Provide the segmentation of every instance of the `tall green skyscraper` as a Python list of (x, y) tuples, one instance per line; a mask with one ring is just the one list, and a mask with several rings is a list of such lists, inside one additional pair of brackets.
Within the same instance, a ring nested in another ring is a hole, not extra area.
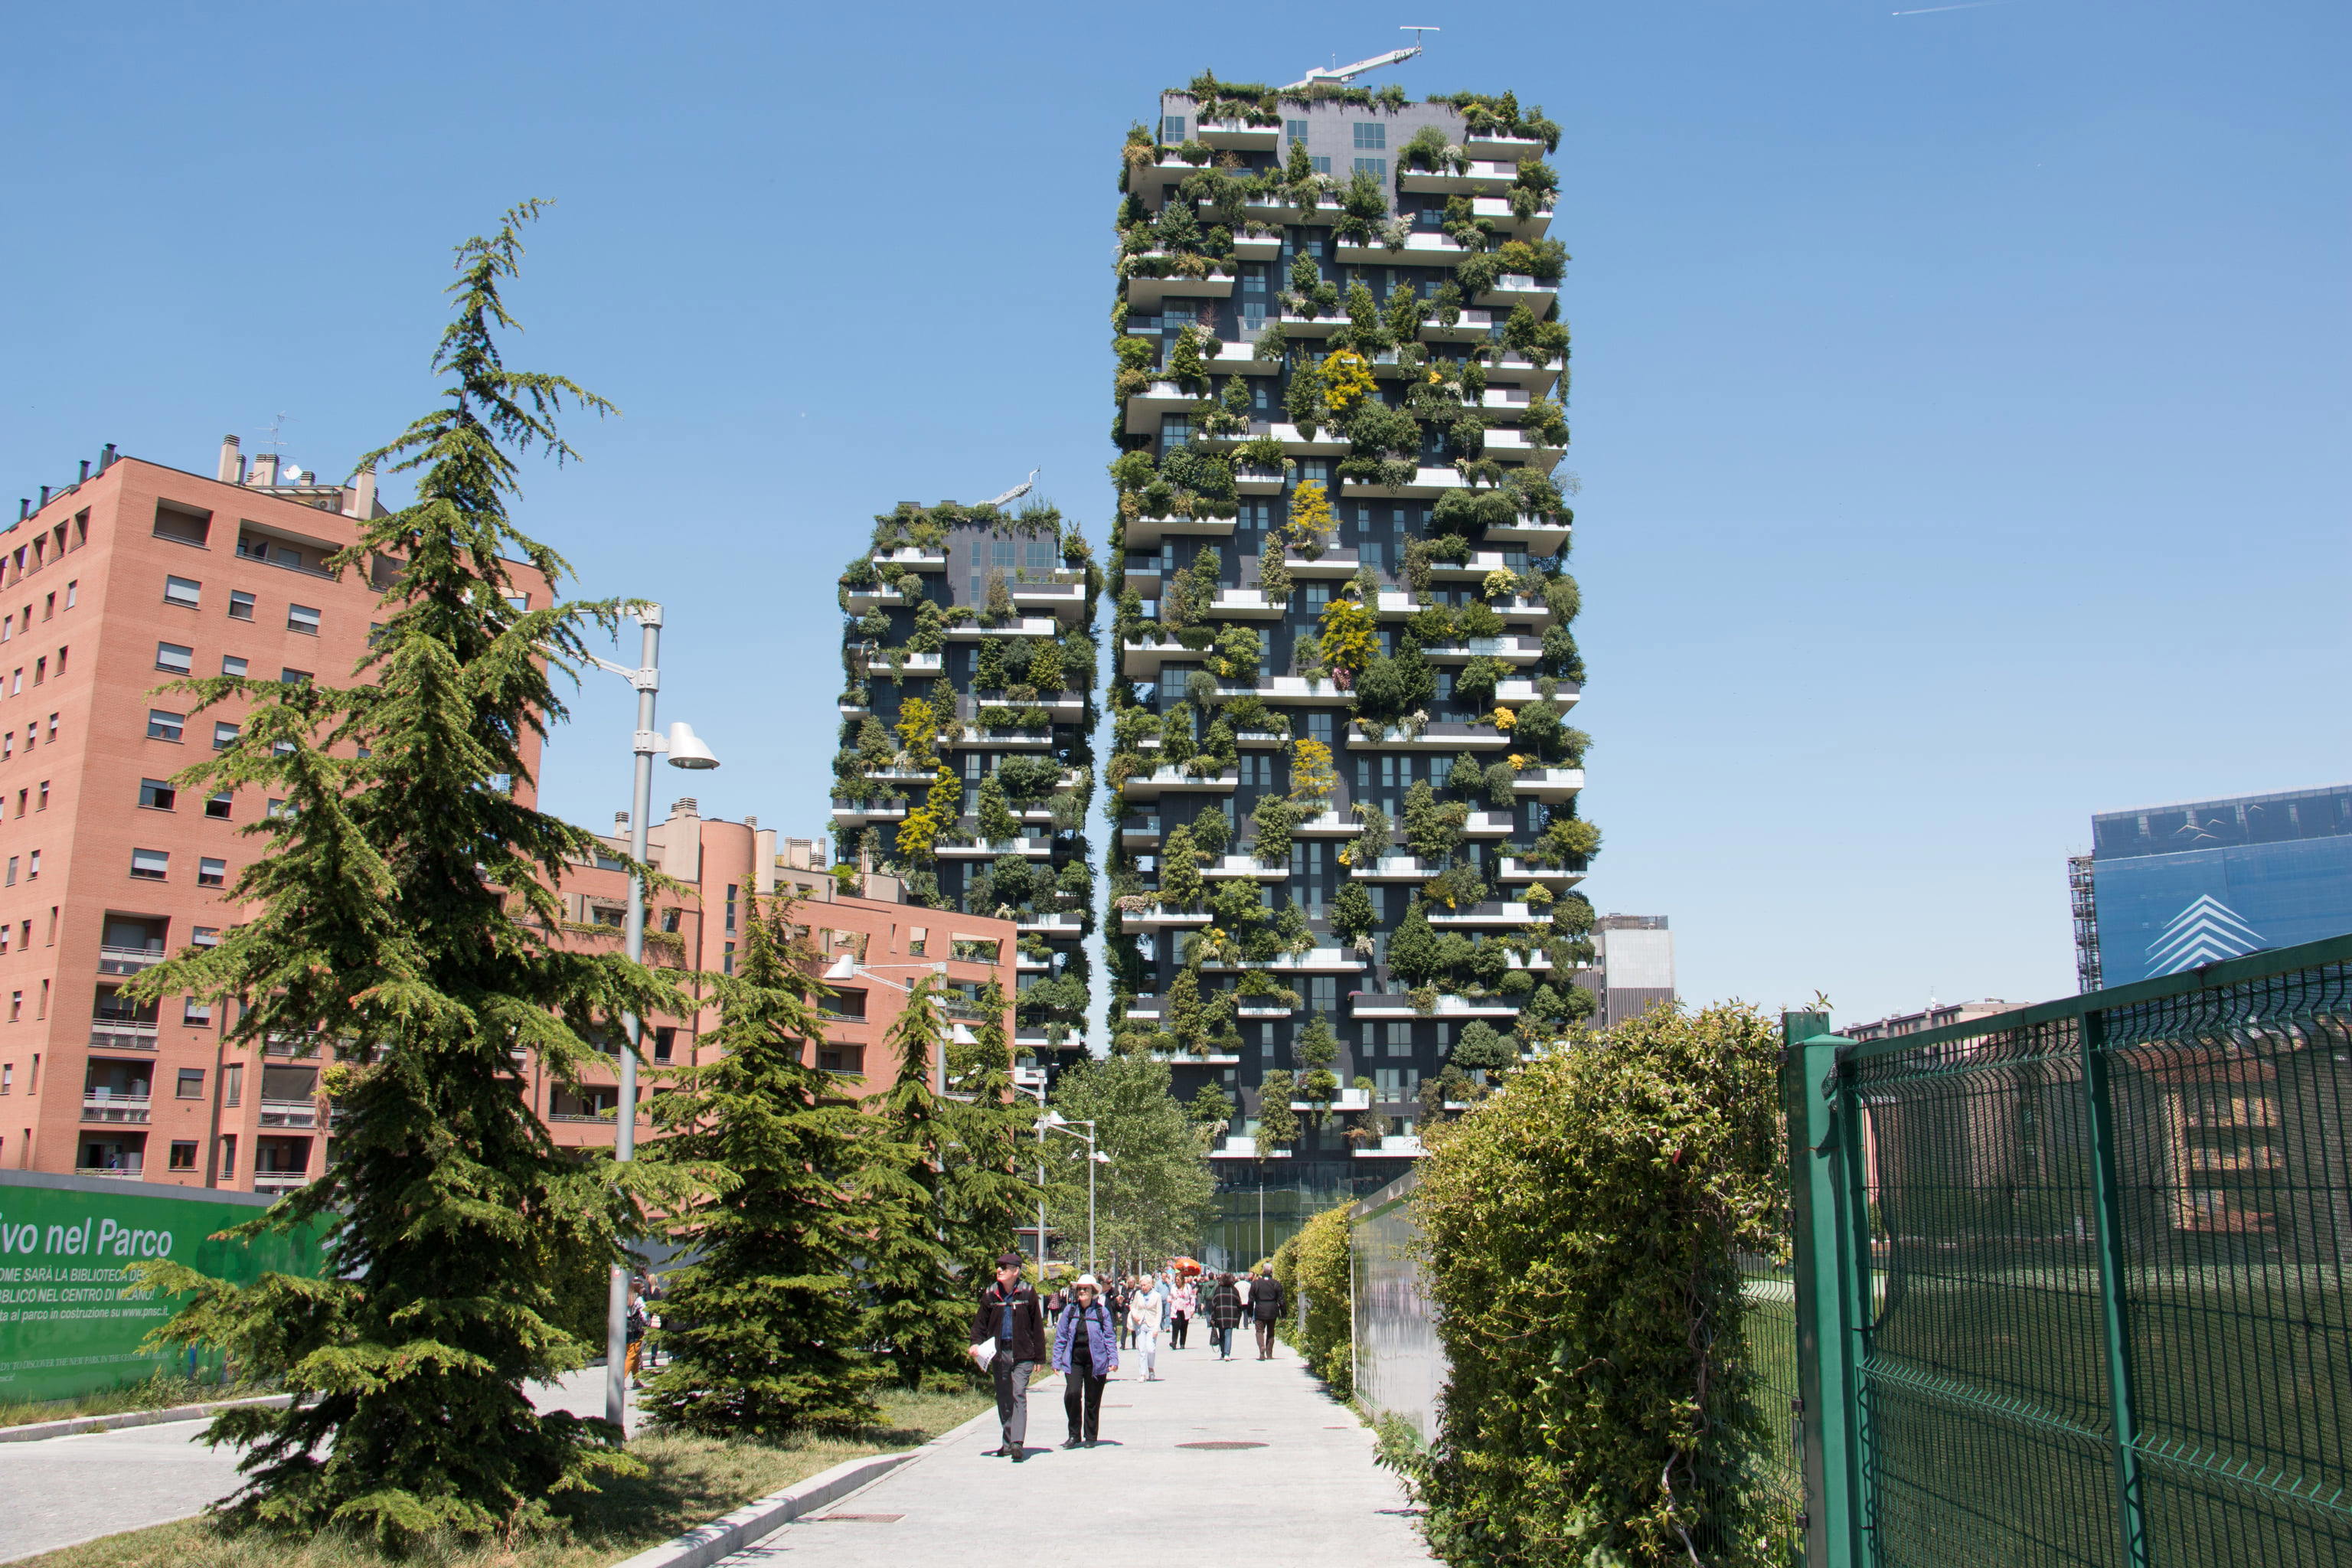
[(1585, 737), (1565, 722), (1585, 674), (1570, 629), (1580, 595), (1564, 567), (1572, 518), (1553, 471), (1564, 454), (1568, 338), (1556, 291), (1568, 257), (1553, 234), (1558, 128), (1507, 94), (1428, 100), (1328, 83), (1279, 89), (1203, 78), (1162, 96), (1156, 123), (1131, 130), (1123, 153), (1114, 340), (1118, 510), (1107, 566), (1117, 615), (1109, 658), (1113, 1032), (1119, 1047), (1168, 1053), (1187, 1100), (1228, 1099), (1231, 1134), (1220, 1162), (1232, 1179), (1360, 1187), (1404, 1170), (1423, 1125), (1482, 1075), (1591, 1009), (1569, 976), (1590, 954), (1591, 908), (1575, 889), (1599, 837), (1577, 812)]

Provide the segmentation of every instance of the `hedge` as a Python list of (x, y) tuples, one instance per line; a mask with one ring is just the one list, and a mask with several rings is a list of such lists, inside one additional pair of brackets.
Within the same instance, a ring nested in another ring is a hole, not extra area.
[(1285, 1312), (1280, 1332), (1339, 1398), (1351, 1398), (1353, 1363), (1350, 1336), (1352, 1308), (1351, 1204), (1343, 1204), (1316, 1215), (1276, 1253), (1272, 1268), (1292, 1303), (1304, 1297), (1306, 1307), (1303, 1328), (1295, 1310)]
[(1742, 1335), (1739, 1249), (1769, 1250), (1780, 1200), (1776, 1088), (1777, 1031), (1755, 1010), (1737, 1004), (1694, 1014), (1655, 1007), (1597, 1042), (1558, 1047), (1511, 1076), (1506, 1088), (1448, 1127), (1433, 1129), (1416, 1200), (1451, 1376), (1431, 1447), (1400, 1456), (1425, 1507), (1431, 1545), (1454, 1568), (1544, 1564), (1760, 1564), (1769, 1561), (1759, 1482), (1746, 1468), (1762, 1437)]

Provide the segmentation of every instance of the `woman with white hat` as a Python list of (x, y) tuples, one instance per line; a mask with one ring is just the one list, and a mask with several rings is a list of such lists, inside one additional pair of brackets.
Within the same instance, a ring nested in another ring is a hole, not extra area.
[(1100, 1298), (1098, 1280), (1089, 1272), (1076, 1279), (1072, 1301), (1057, 1323), (1051, 1364), (1066, 1377), (1065, 1406), (1070, 1435), (1063, 1447), (1094, 1447), (1098, 1439), (1099, 1412), (1106, 1380), (1118, 1365), (1118, 1330), (1111, 1312)]

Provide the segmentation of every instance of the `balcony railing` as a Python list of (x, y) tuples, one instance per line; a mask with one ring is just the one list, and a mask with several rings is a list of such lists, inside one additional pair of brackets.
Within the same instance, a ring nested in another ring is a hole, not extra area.
[(319, 1122), (316, 1102), (309, 1099), (292, 1100), (265, 1098), (259, 1103), (259, 1124), (266, 1128), (315, 1128)]
[(150, 1096), (90, 1094), (85, 1096), (82, 1119), (85, 1122), (147, 1123), (150, 1120), (152, 1100)]
[(138, 1181), (142, 1179), (143, 1168), (139, 1163), (124, 1166), (77, 1166), (73, 1173), (81, 1176)]
[(159, 1025), (152, 1021), (92, 1019), (89, 1046), (97, 1049), (152, 1051), (157, 1048)]
[(305, 1172), (270, 1171), (257, 1171), (253, 1177), (254, 1192), (258, 1193), (285, 1193), (307, 1184), (310, 1179)]
[(99, 972), (107, 974), (132, 974), (163, 961), (165, 955), (160, 948), (130, 948), (102, 945), (100, 950)]

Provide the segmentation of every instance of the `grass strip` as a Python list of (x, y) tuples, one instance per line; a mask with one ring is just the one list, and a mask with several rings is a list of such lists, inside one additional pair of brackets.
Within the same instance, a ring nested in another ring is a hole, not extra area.
[(847, 1459), (909, 1448), (950, 1429), (992, 1405), (981, 1393), (924, 1393), (883, 1396), (885, 1426), (856, 1435), (811, 1436), (773, 1445), (663, 1432), (642, 1434), (629, 1448), (648, 1466), (648, 1474), (607, 1484), (597, 1495), (562, 1500), (562, 1530), (522, 1540), (431, 1546), (403, 1558), (389, 1558), (366, 1541), (331, 1535), (299, 1542), (259, 1531), (226, 1535), (207, 1518), (190, 1519), (109, 1537), (18, 1561), (12, 1568), (603, 1568)]

